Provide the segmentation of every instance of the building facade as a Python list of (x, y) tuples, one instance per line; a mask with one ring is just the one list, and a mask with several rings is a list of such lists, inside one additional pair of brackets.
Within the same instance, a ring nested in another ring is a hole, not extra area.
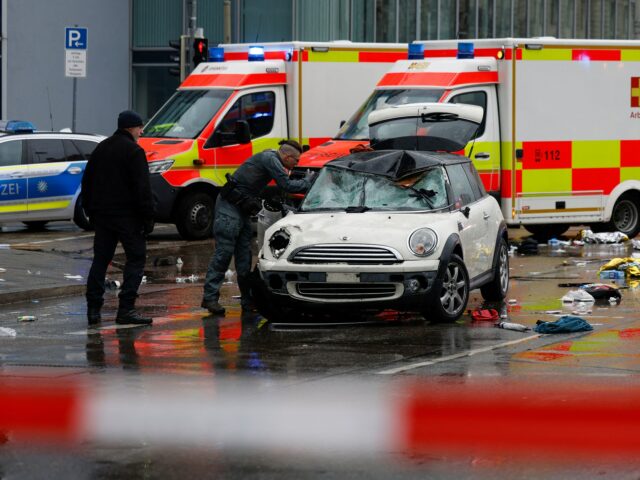
[[(552, 36), (562, 38), (640, 39), (640, 0), (108, 0), (0, 0), (2, 47), (0, 110), (4, 119), (15, 118), (34, 121), (39, 128), (55, 130), (71, 126), (73, 111), (73, 80), (65, 75), (65, 27), (80, 26), (88, 29), (87, 77), (76, 79), (75, 130), (108, 134), (113, 130), (115, 117), (121, 109), (132, 107), (147, 119), (163, 104), (179, 84), (179, 77), (172, 75), (177, 52), (168, 45), (195, 26), (202, 29), (211, 46), (224, 42), (225, 34), (232, 43), (253, 43), (296, 40), (309, 41), (345, 40), (375, 42), (407, 42), (431, 39)], [(230, 28), (225, 32), (225, 19)]]

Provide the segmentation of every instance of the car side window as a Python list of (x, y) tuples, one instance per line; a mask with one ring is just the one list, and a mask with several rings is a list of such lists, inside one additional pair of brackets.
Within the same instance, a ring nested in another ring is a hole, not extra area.
[(467, 104), (479, 106), (483, 108), (483, 118), (477, 134), (476, 136), (479, 137), (483, 134), (485, 129), (486, 117), (487, 97), (486, 92), (482, 91), (476, 91), (470, 92), (462, 93), (451, 98), (449, 103), (460, 104)]
[(227, 133), (232, 133), (235, 129), (235, 123), (239, 120), (246, 120), (249, 126), (252, 139), (266, 135), (271, 132), (274, 123), (275, 101), (275, 96), (274, 92), (269, 91), (267, 92), (257, 92), (245, 95), (238, 99), (227, 113), (219, 125), (218, 130)]
[(80, 156), (77, 158), (69, 158), (69, 160), (89, 160), (93, 151), (98, 143), (85, 140), (79, 140), (73, 139), (75, 140), (70, 141), (80, 153)]
[(32, 139), (27, 140), (28, 150), (28, 159), (30, 164), (50, 163), (67, 161), (67, 160), (62, 140), (58, 139)]
[(5, 166), (20, 165), (24, 163), (23, 150), (23, 140), (13, 140), (0, 143), (0, 166)]
[(454, 197), (453, 200), (455, 208), (461, 208), (468, 204), (474, 202), (477, 198), (466, 173), (465, 173), (463, 164), (456, 164), (447, 166), (447, 171)]
[(484, 189), (481, 181), (476, 171), (473, 167), (471, 163), (463, 164), (463, 169), (469, 181), (473, 191), (476, 199), (482, 198), (486, 193)]

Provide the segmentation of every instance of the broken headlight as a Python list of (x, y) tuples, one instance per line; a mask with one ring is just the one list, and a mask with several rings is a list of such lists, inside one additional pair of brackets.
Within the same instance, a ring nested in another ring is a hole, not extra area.
[(409, 239), (409, 247), (416, 256), (427, 256), (433, 252), (437, 243), (437, 236), (434, 231), (428, 228), (421, 228), (412, 233)]
[(290, 236), (288, 232), (283, 227), (272, 234), (270, 238), (268, 243), (272, 253), (276, 259), (280, 258), (288, 246), (290, 242)]

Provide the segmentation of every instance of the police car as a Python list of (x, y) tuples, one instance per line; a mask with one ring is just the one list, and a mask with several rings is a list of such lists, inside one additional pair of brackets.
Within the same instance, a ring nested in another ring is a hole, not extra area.
[(51, 221), (73, 220), (79, 227), (86, 230), (90, 229), (88, 219), (82, 207), (82, 201), (80, 193), (81, 180), (87, 161), (97, 144), (106, 138), (100, 135), (58, 132), (36, 132), (34, 125), (29, 122), (11, 120), (0, 122), (0, 223), (22, 222), (32, 229), (39, 229)]

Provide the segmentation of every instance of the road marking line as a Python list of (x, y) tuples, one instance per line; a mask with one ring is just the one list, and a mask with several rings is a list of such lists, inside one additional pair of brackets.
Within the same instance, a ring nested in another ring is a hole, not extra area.
[(470, 350), (432, 360), (420, 362), (390, 369), (380, 371), (375, 373), (382, 375), (391, 375), (413, 369), (453, 360), (464, 357), (471, 356), (481, 353), (484, 353), (496, 349), (528, 341), (539, 337), (542, 335), (538, 334), (515, 340), (501, 343), (473, 350)]
[[(93, 233), (89, 234), (81, 235), (69, 237), (65, 237), (54, 239), (44, 240), (32, 242), (20, 242), (13, 244), (8, 244), (11, 246), (34, 245), (38, 245), (51, 243), (71, 240), (94, 237)], [(169, 228), (167, 224), (166, 226), (157, 226), (155, 230)]]

